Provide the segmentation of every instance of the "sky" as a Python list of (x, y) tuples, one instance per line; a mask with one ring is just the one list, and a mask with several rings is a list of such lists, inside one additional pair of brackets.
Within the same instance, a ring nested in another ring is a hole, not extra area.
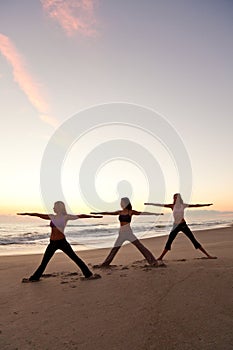
[[(35, 211), (48, 209), (44, 204), (40, 181), (41, 163), (48, 144), (56, 131), (79, 112), (97, 105), (119, 102), (131, 104), (155, 111), (177, 132), (190, 159), (192, 171), (192, 184), (190, 201), (194, 203), (214, 203), (213, 210), (233, 211), (233, 165), (232, 160), (233, 140), (232, 136), (233, 124), (233, 44), (233, 2), (229, 0), (126, 0), (122, 1), (110, 0), (14, 0), (6, 1), (0, 0), (0, 111), (1, 119), (0, 140), (1, 158), (0, 191), (1, 195), (0, 214), (12, 214), (19, 211)], [(92, 198), (85, 202), (80, 189), (79, 172), (89, 152), (95, 150), (104, 142), (108, 143), (118, 138), (146, 146), (160, 166), (158, 174), (163, 173), (163, 180), (156, 185), (165, 188), (154, 201), (163, 200), (171, 203), (173, 193), (180, 191), (177, 170), (166, 152), (166, 148), (143, 132), (127, 126), (111, 125), (90, 130), (68, 148), (62, 171), (62, 188), (67, 204), (75, 210), (86, 212), (90, 211)], [(93, 175), (96, 191), (107, 209), (109, 204), (118, 199), (119, 184), (126, 180), (131, 184), (133, 205), (141, 210), (150, 190), (146, 170), (129, 160), (116, 157), (100, 164)]]

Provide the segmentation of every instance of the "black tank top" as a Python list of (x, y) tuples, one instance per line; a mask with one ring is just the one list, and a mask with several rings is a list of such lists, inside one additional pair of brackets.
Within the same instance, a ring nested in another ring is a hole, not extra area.
[(132, 215), (128, 214), (123, 215), (125, 214), (120, 214), (119, 217), (119, 221), (122, 222), (126, 222), (130, 223), (131, 221), (131, 216)]

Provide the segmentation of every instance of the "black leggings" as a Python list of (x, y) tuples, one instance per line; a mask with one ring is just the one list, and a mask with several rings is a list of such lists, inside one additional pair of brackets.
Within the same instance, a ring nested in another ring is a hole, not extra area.
[(39, 280), (43, 273), (48, 263), (54, 254), (56, 250), (60, 249), (61, 250), (73, 260), (78, 266), (81, 270), (85, 277), (89, 277), (92, 276), (92, 273), (87, 266), (75, 253), (70, 245), (66, 240), (65, 237), (64, 239), (58, 240), (50, 240), (50, 242), (46, 249), (41, 263), (37, 270), (34, 273), (30, 278), (30, 280)]
[(176, 225), (174, 224), (173, 228), (169, 235), (165, 248), (167, 250), (171, 250), (171, 245), (174, 240), (179, 232), (182, 231), (191, 241), (196, 249), (198, 249), (202, 246), (201, 245), (196, 239), (191, 231), (187, 225), (186, 222), (181, 222), (180, 224)]

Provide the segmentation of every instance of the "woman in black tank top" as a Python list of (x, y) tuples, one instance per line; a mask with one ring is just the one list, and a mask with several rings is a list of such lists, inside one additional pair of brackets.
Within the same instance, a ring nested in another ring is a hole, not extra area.
[(111, 215), (119, 215), (120, 227), (118, 238), (115, 242), (114, 246), (107, 257), (103, 263), (99, 265), (95, 265), (96, 268), (103, 267), (108, 267), (121, 247), (124, 242), (128, 241), (138, 248), (138, 249), (146, 259), (150, 265), (154, 266), (158, 266), (158, 262), (153, 255), (137, 238), (133, 233), (130, 224), (133, 215), (162, 215), (164, 214), (159, 214), (148, 212), (140, 212), (132, 209), (132, 206), (130, 202), (129, 198), (125, 197), (121, 199), (121, 203), (122, 210), (111, 212), (92, 213), (90, 214)]

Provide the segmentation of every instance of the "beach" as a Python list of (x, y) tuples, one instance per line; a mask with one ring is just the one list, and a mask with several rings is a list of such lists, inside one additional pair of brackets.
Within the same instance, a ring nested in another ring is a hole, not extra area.
[[(233, 350), (233, 236), (233, 227), (194, 232), (197, 238), (209, 253), (219, 258), (214, 260), (205, 259), (200, 251), (194, 249), (190, 242), (182, 233), (178, 235), (164, 261), (168, 267), (153, 268), (149, 266), (134, 246), (130, 244), (123, 246), (113, 262), (114, 266), (110, 269), (98, 269), (94, 271), (101, 274), (102, 278), (97, 280), (83, 281), (80, 272), (72, 261), (62, 253), (57, 253), (50, 262), (41, 281), (22, 285), (21, 278), (30, 276), (40, 262), (42, 255), (1, 256), (1, 315), (0, 342), (2, 350), (47, 350), (59, 349), (100, 350), (115, 349), (128, 350), (164, 350)], [(102, 262), (110, 249), (99, 249), (77, 252), (89, 266)], [(143, 239), (143, 244), (151, 250), (156, 257), (162, 252), (167, 236)]]

